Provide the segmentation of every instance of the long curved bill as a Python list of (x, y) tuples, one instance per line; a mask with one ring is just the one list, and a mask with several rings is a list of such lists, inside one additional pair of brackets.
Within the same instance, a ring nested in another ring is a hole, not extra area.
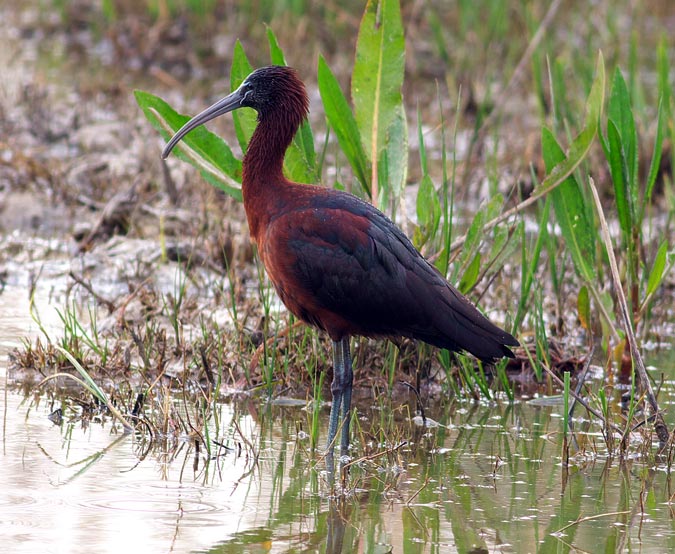
[(192, 118), (183, 125), (170, 140), (162, 151), (162, 158), (166, 159), (179, 141), (192, 130), (219, 116), (241, 107), (241, 104), (244, 99), (244, 95), (241, 91), (241, 86), (239, 88)]

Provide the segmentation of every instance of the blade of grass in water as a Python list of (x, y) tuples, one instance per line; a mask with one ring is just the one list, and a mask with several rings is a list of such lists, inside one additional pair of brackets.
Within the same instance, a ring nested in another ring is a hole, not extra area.
[(67, 350), (55, 345), (54, 348), (63, 354), (83, 378), (86, 388), (100, 401), (105, 405), (113, 416), (120, 421), (126, 432), (130, 432), (134, 430), (134, 428), (110, 401), (105, 393), (91, 377), (87, 371), (82, 366)]
[(601, 232), (607, 256), (609, 260), (614, 289), (620, 309), (625, 333), (629, 344), (635, 370), (637, 370), (640, 386), (646, 393), (648, 402), (655, 417), (655, 429), (662, 445), (668, 444), (669, 432), (661, 412), (642, 358), (633, 329), (632, 321), (622, 286), (609, 231), (600, 199), (592, 178), (589, 178), (589, 184), (601, 226)]

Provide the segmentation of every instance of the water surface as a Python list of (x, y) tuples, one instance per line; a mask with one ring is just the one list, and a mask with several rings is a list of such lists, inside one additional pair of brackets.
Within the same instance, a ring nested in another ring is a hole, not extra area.
[[(0, 518), (0, 547), (7, 552), (358, 552), (565, 552), (575, 548), (592, 552), (632, 549), (648, 552), (675, 550), (675, 532), (668, 467), (646, 468), (639, 459), (620, 462), (607, 456), (600, 428), (592, 424), (579, 436), (581, 448), (570, 471), (564, 470), (561, 459), (561, 403), (529, 402), (481, 404), (451, 403), (428, 413), (439, 425), (427, 430), (404, 421), (401, 425), (407, 445), (368, 444), (375, 455), (352, 468), (345, 495), (338, 500), (331, 497), (321, 456), (310, 453), (306, 436), (298, 430), (307, 424), (307, 412), (301, 407), (268, 406), (261, 400), (220, 404), (218, 429), (211, 423), (212, 437), (235, 448), (229, 452), (214, 445), (211, 453), (196, 452), (192, 438), (156, 445), (150, 448), (137, 436), (124, 434), (109, 421), (68, 422), (80, 409), (56, 394), (25, 392), (8, 383), (4, 369), (0, 381), (3, 419)], [(382, 418), (383, 401), (376, 410), (361, 407), (360, 429), (372, 429), (371, 418)], [(61, 406), (67, 419), (60, 426), (51, 422), (48, 415)]]

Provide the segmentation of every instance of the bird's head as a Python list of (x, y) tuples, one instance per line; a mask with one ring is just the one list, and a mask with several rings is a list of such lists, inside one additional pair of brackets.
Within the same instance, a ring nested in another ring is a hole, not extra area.
[(177, 143), (189, 132), (199, 126), (219, 116), (243, 107), (249, 107), (257, 110), (259, 122), (275, 116), (281, 121), (296, 128), (308, 114), (309, 102), (304, 85), (293, 68), (282, 66), (268, 66), (257, 69), (247, 76), (237, 89), (188, 121), (176, 133), (167, 144), (162, 153), (165, 160)]

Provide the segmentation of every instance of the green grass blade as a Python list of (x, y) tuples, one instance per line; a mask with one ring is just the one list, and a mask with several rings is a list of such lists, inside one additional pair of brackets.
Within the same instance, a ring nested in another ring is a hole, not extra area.
[(657, 60), (658, 82), (659, 84), (658, 88), (661, 101), (665, 107), (666, 111), (669, 111), (672, 89), (670, 83), (671, 68), (668, 56), (668, 42), (665, 36), (662, 36), (659, 42), (657, 50)]
[[(605, 74), (604, 61), (601, 51), (597, 60), (595, 77), (586, 104), (586, 116), (583, 128), (571, 143), (566, 156), (551, 169), (545, 179), (537, 186), (528, 199), (517, 207), (521, 210), (554, 189), (567, 179), (586, 157), (593, 143), (599, 127), (599, 121), (602, 114), (604, 100), (605, 82)], [(511, 216), (516, 210), (511, 209), (497, 219), (490, 222), (491, 226)]]
[(72, 354), (65, 349), (55, 345), (54, 348), (63, 354), (82, 377), (87, 384), (87, 388), (94, 393), (95, 396), (104, 404), (108, 404), (108, 396), (96, 383), (89, 374), (75, 358)]
[(415, 244), (419, 249), (431, 237), (435, 236), (441, 216), (441, 208), (439, 199), (432, 180), (428, 173), (428, 167), (426, 149), (422, 128), (420, 111), (418, 106), (417, 115), (417, 131), (419, 147), (420, 166), (422, 173), (422, 178), (419, 185), (416, 201), (416, 213), (420, 232), (415, 234)]
[(416, 210), (421, 236), (415, 241), (418, 248), (422, 246), (430, 237), (434, 236), (437, 230), (441, 214), (441, 209), (440, 202), (431, 177), (426, 173), (422, 179), (419, 186), (416, 202)]
[(401, 103), (396, 111), (395, 115), (387, 131), (386, 140), (385, 151), (387, 162), (385, 175), (386, 179), (387, 187), (381, 187), (381, 189), (389, 191), (394, 202), (392, 213), (395, 213), (398, 202), (403, 192), (407, 177), (408, 161), (408, 131), (407, 122), (404, 105)]
[(536, 272), (539, 266), (539, 261), (542, 249), (548, 235), (548, 231), (547, 226), (549, 218), (551, 200), (551, 196), (547, 196), (539, 221), (539, 229), (534, 247), (532, 251), (531, 259), (527, 260), (526, 233), (522, 231), (522, 238), (523, 244), (521, 265), (521, 291), (519, 303), (517, 311), (512, 327), (512, 332), (518, 330), (527, 312), (527, 306), (530, 299), (530, 293)]
[[(451, 250), (452, 245), (455, 189), (457, 162), (457, 148), (452, 148), (451, 168), (448, 172), (448, 164), (445, 128), (445, 121), (443, 115), (442, 100), (439, 88), (437, 84), (437, 96), (440, 118), (441, 151), (442, 179), (441, 195), (443, 207), (442, 251), (435, 264), (443, 275), (447, 275), (449, 266)], [(454, 143), (457, 143), (459, 125), (461, 109), (461, 87), (457, 95), (457, 101), (452, 135)]]
[(271, 64), (275, 65), (286, 66), (287, 64), (284, 54), (272, 29), (268, 25), (267, 30), (267, 35), (269, 47)]
[(663, 150), (663, 143), (665, 119), (664, 114), (664, 98), (666, 98), (666, 94), (662, 94), (658, 109), (657, 124), (657, 128), (652, 156), (644, 194), (640, 208), (639, 225), (643, 220), (646, 207), (650, 202), (656, 180), (658, 176)]
[(607, 126), (607, 139), (605, 153), (608, 160), (614, 189), (619, 221), (625, 245), (630, 242), (631, 230), (633, 226), (632, 211), (630, 203), (630, 194), (628, 191), (628, 172), (620, 134), (613, 120), (609, 119)]
[(614, 73), (612, 88), (608, 105), (608, 121), (614, 122), (620, 137), (621, 146), (625, 156), (627, 173), (626, 178), (626, 183), (630, 196), (630, 205), (633, 210), (631, 214), (634, 222), (636, 215), (635, 209), (638, 201), (638, 162), (637, 135), (634, 118), (631, 107), (631, 99), (624, 79), (620, 70), (617, 68)]
[(595, 78), (592, 85), (586, 104), (586, 110), (585, 127), (589, 128), (594, 126), (597, 131), (602, 113), (604, 100), (605, 88), (605, 75), (604, 58), (600, 50), (596, 64)]
[[(502, 195), (497, 193), (477, 211), (467, 232), (465, 243), (454, 269), (452, 273), (451, 282), (455, 282), (459, 274), (465, 272), (473, 261), (480, 248), (482, 240), (488, 228), (486, 222), (492, 221), (502, 211), (504, 200)], [(502, 242), (502, 240), (496, 240), (495, 242)]]
[(647, 297), (651, 296), (660, 286), (665, 276), (668, 248), (668, 241), (664, 240), (660, 245), (654, 260), (654, 262), (648, 278), (646, 294)]
[(401, 89), (403, 83), (404, 71), (405, 42), (398, 0), (368, 0), (359, 30), (351, 87), (356, 120), (367, 156), (372, 164), (372, 177), (371, 185), (374, 201), (378, 198), (377, 187), (378, 165), (381, 153), (386, 144), (386, 134), (392, 122), (397, 115), (402, 100)]
[(87, 389), (91, 391), (108, 409), (120, 422), (128, 431), (133, 430), (133, 426), (127, 422), (127, 421), (124, 417), (110, 401), (105, 393), (97, 384), (73, 355), (67, 350), (54, 344), (54, 348), (64, 355), (82, 377)]
[(308, 178), (307, 182), (315, 183), (318, 179), (318, 172), (316, 154), (314, 143), (314, 137), (309, 123), (306, 119), (301, 125), (293, 140), (292, 147), (297, 149), (303, 160), (306, 166)]
[(424, 175), (428, 174), (428, 164), (425, 141), (424, 140), (424, 134), (422, 128), (422, 119), (419, 105), (418, 103), (417, 110), (417, 134), (421, 173)]
[(577, 305), (578, 317), (581, 325), (586, 331), (592, 332), (591, 321), (591, 315), (590, 296), (588, 287), (585, 285), (580, 288), (577, 299)]
[(476, 254), (465, 270), (457, 287), (462, 294), (468, 294), (477, 282), (481, 267), (482, 257), (480, 252), (477, 252)]
[(595, 77), (587, 101), (584, 127), (570, 145), (566, 157), (551, 132), (545, 127), (542, 131), (542, 148), (548, 175), (542, 183), (536, 187), (529, 199), (520, 205), (530, 204), (548, 192), (553, 195), (554, 210), (578, 273), (589, 283), (593, 283), (595, 278), (594, 247), (595, 230), (591, 225), (591, 217), (586, 208), (581, 189), (572, 174), (589, 152), (598, 130), (604, 102), (605, 78), (604, 60), (601, 51), (597, 60)]
[(465, 242), (459, 258), (452, 273), (451, 282), (456, 282), (460, 271), (474, 258), (480, 247), (480, 243), (483, 237), (486, 218), (484, 206), (477, 211), (467, 232)]
[(337, 80), (322, 56), (320, 56), (318, 66), (318, 85), (326, 116), (330, 125), (334, 130), (340, 146), (352, 168), (355, 176), (366, 192), (370, 195), (370, 183), (368, 161), (361, 139), (357, 123)]

